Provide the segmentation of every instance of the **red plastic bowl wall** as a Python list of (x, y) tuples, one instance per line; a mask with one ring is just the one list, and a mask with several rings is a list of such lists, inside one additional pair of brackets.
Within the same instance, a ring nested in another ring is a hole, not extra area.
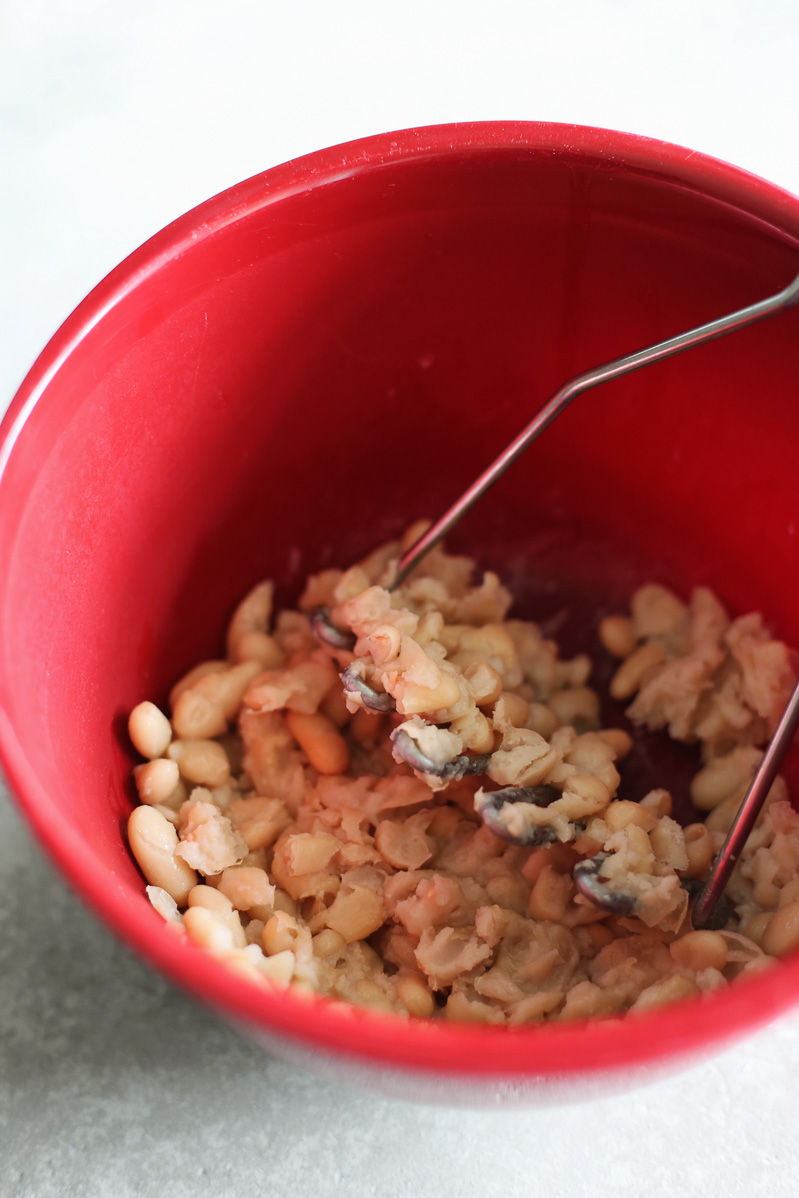
[[(438, 513), (567, 377), (755, 300), (783, 287), (798, 270), (799, 201), (736, 169), (651, 140), (561, 126), (481, 125), (404, 132), (330, 150), (248, 180), (177, 221), (115, 270), (82, 305), (42, 353), (4, 422), (0, 488), (0, 750), (13, 788), (44, 845), (98, 914), (170, 976), (291, 1053), (406, 1080), (411, 1092), (430, 1082), (449, 1096), (495, 1081), (548, 1101), (567, 1077), (570, 1089), (614, 1082), (682, 1061), (758, 1024), (799, 997), (799, 962), (793, 958), (751, 983), (636, 1020), (509, 1030), (397, 1021), (287, 994), (261, 994), (161, 928), (123, 839), (132, 755), (125, 733), (126, 712), (144, 696), (163, 701), (171, 681), (195, 661), (218, 654), (224, 625), (238, 597), (261, 576), (276, 577), (281, 601), (293, 598), (305, 573), (330, 564), (347, 564), (419, 515)], [(762, 609), (780, 634), (799, 643), (796, 452), (799, 435), (799, 314), (794, 312), (591, 393), (578, 401), (465, 521), (452, 543), (508, 576), (533, 617), (553, 586), (582, 596), (583, 607), (623, 602), (633, 585), (653, 575), (681, 587), (710, 582), (734, 610)]]

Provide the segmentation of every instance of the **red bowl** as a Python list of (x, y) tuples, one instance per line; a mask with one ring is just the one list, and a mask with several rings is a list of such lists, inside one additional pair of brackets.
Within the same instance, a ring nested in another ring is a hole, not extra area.
[[(466, 124), (406, 131), (341, 146), (268, 171), (211, 199), (158, 234), (108, 276), (65, 323), (35, 363), (0, 427), (0, 755), (21, 807), (55, 863), (103, 920), (158, 968), (284, 1055), (415, 1098), (541, 1102), (586, 1095), (682, 1065), (767, 1021), (799, 998), (799, 957), (793, 955), (757, 979), (638, 1018), (512, 1029), (407, 1021), (289, 993), (262, 993), (168, 930), (148, 904), (123, 836), (132, 796), (125, 713), (143, 697), (163, 699), (171, 681), (196, 660), (215, 655), (235, 600), (258, 578), (274, 575), (288, 601), (308, 570), (351, 561), (422, 513), (437, 514), (567, 377), (751, 302), (782, 288), (799, 270), (799, 201), (765, 181), (683, 148), (612, 132), (553, 124)], [(761, 608), (780, 634), (799, 643), (799, 491), (795, 477), (799, 313), (792, 312), (604, 387), (578, 401), (465, 521), (454, 543), (508, 574), (526, 615), (557, 618), (575, 645), (596, 626), (587, 613), (621, 602), (636, 583), (653, 576), (681, 587), (709, 581), (736, 611)]]

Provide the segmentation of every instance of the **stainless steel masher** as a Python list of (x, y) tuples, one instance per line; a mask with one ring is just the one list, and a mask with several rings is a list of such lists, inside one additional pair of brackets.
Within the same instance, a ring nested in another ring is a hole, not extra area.
[[(748, 326), (799, 303), (799, 276), (785, 289), (757, 303), (639, 351), (582, 373), (565, 384), (422, 537), (402, 556), (389, 590), (395, 590), (424, 558), (578, 395), (600, 384)], [(725, 841), (696, 900), (693, 911), (694, 927), (711, 927), (718, 902), (778, 772), (799, 723), (799, 686), (797, 682)], [(411, 738), (400, 730), (395, 735), (396, 752), (419, 772), (431, 773), (448, 780), (485, 772), (491, 754), (462, 755), (440, 767), (425, 756)], [(628, 914), (626, 896), (607, 890), (598, 876), (602, 855), (580, 862), (573, 872), (577, 886), (593, 903), (615, 914)], [(559, 794), (550, 786), (499, 789), (489, 794), (489, 802), (481, 814), (487, 825), (507, 839), (512, 839), (495, 817), (503, 804), (521, 801), (545, 806)], [(344, 688), (359, 694), (364, 705), (378, 713), (395, 710), (393, 698), (369, 686), (354, 665), (342, 672)], [(339, 649), (352, 648), (354, 636), (335, 627), (326, 608), (318, 608), (311, 617), (315, 633), (324, 643)]]

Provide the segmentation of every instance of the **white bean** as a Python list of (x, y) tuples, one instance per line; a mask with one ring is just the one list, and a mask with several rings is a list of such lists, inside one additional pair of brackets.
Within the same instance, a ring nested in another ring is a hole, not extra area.
[(132, 811), (128, 821), (128, 837), (132, 852), (148, 883), (163, 888), (179, 906), (185, 905), (190, 890), (196, 885), (197, 876), (194, 870), (183, 860), (174, 854), (179, 842), (175, 828), (163, 815), (150, 806), (138, 806)]
[(128, 721), (128, 727), (130, 738), (138, 752), (144, 757), (151, 759), (160, 757), (166, 750), (172, 738), (172, 730), (168, 719), (154, 703), (147, 701), (138, 704), (131, 712)]

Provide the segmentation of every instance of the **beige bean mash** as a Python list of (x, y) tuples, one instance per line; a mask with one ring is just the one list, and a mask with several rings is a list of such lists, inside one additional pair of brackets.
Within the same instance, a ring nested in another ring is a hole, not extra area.
[[(591, 686), (589, 657), (564, 658), (533, 622), (507, 618), (512, 598), (494, 573), (475, 579), (473, 561), (435, 549), (397, 591), (387, 591), (400, 551), (419, 536), (419, 527), (345, 572), (329, 569), (309, 579), (297, 609), (272, 614), (272, 586), (264, 582), (243, 599), (229, 625), (225, 658), (197, 666), (171, 690), (169, 720), (153, 703), (140, 703), (130, 716), (131, 739), (145, 761), (133, 770), (141, 804), (130, 814), (129, 839), (154, 907), (179, 931), (261, 986), (295, 987), (405, 1015), (512, 1024), (637, 1010), (727, 985), (799, 945), (799, 819), (779, 778), (727, 889), (724, 925), (717, 931), (693, 931), (690, 902), (722, 841), (794, 683), (793, 657), (754, 614), (732, 620), (711, 591), (697, 587), (687, 603), (660, 585), (644, 585), (632, 596), (630, 614), (606, 617), (598, 627), (601, 652), (618, 660), (609, 693), (626, 704), (630, 730), (602, 727), (600, 697)], [(672, 817), (672, 798), (655, 777), (635, 800), (615, 798), (637, 724), (698, 747), (690, 798), (706, 818), (682, 827)], [(354, 649), (332, 649), (314, 636), (308, 613), (325, 604), (336, 627), (354, 634)], [(375, 714), (339, 681), (347, 667), (369, 687), (392, 697), (397, 712)], [(471, 754), (487, 754), (484, 774), (446, 781), (448, 764)], [(588, 872), (607, 900), (601, 908), (575, 884), (575, 868)], [(415, 771), (398, 749), (404, 742), (429, 763)]]

